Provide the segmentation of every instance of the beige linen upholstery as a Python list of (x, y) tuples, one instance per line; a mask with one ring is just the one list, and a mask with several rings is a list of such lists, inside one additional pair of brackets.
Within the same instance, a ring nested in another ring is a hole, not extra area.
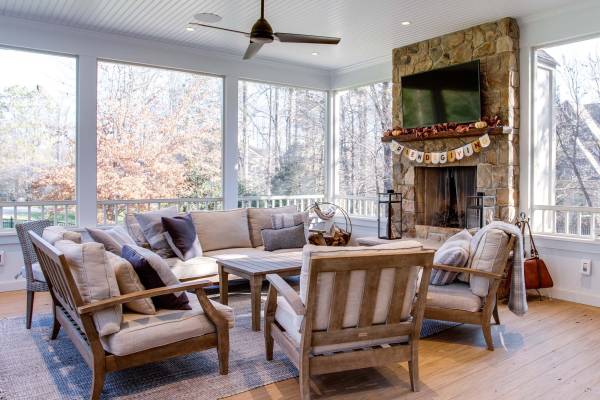
[(176, 257), (174, 258), (165, 259), (166, 263), (171, 267), (171, 270), (179, 280), (184, 281), (192, 279), (204, 278), (211, 277), (218, 274), (218, 266), (215, 259), (211, 257), (201, 256), (203, 257), (195, 257), (188, 260), (184, 261)]
[(295, 213), (298, 211), (296, 206), (284, 206), (286, 207), (266, 208), (248, 208), (248, 224), (250, 233), (250, 237), (253, 247), (263, 246), (263, 242), (261, 234), (261, 229), (268, 229), (272, 228), (272, 215), (279, 214), (288, 214)]
[[(189, 303), (192, 310), (170, 310), (162, 309), (152, 316), (134, 313), (125, 313), (119, 332), (101, 338), (102, 345), (106, 351), (119, 356), (126, 355), (162, 346), (191, 338), (197, 337), (216, 332), (215, 326), (206, 316), (195, 295), (189, 295)], [(230, 307), (211, 301), (214, 307), (225, 316), (229, 323), (230, 328), (234, 326), (234, 313)]]
[(427, 307), (437, 307), (447, 309), (453, 309), (474, 312), (480, 311), (483, 305), (482, 298), (472, 293), (469, 285), (461, 282), (456, 282), (451, 284), (440, 286), (430, 285), (427, 296)]
[(246, 248), (253, 247), (250, 238), (248, 223), (248, 209), (237, 209), (236, 210), (220, 211), (193, 211), (190, 213), (202, 248), (205, 253), (214, 250), (239, 247)]
[[(490, 272), (502, 272), (505, 267), (504, 251), (509, 241), (509, 236), (504, 232), (498, 229), (489, 229), (480, 240), (471, 261), (470, 268)], [(489, 287), (489, 279), (484, 277), (478, 277), (471, 274), (469, 282), (472, 293), (478, 296), (483, 297), (487, 296)]]
[[(114, 271), (108, 261), (103, 244), (92, 242), (79, 244), (69, 240), (59, 240), (53, 245), (64, 254), (72, 273), (76, 285), (85, 303), (91, 303), (120, 295), (119, 289)], [(122, 306), (118, 305), (110, 308), (98, 311), (93, 314), (93, 319), (100, 336), (112, 334), (119, 331), (122, 317)]]
[[(259, 256), (269, 254), (260, 248), (241, 248), (237, 247), (235, 248), (230, 248), (217, 250), (213, 251), (205, 252), (205, 256), (212, 257), (218, 259), (220, 258), (225, 259), (229, 259), (242, 257), (255, 256)], [(294, 249), (297, 251), (300, 249)]]
[[(287, 335), (293, 339), (295, 343), (299, 346), (301, 341), (301, 336), (300, 331), (303, 317), (297, 315), (287, 301), (280, 295), (277, 299), (277, 306), (275, 314), (275, 319), (285, 330)], [(321, 354), (336, 351), (342, 351), (359, 348), (362, 348), (384, 344), (388, 344), (403, 343), (408, 341), (408, 336), (399, 336), (392, 338), (386, 338), (378, 340), (366, 340), (362, 341), (348, 342), (341, 344), (318, 346), (313, 347), (312, 354)]]
[[(107, 251), (106, 254), (107, 259), (115, 274), (119, 290), (122, 295), (146, 290), (140, 281), (138, 276), (133, 267), (128, 261), (121, 257)], [(136, 300), (124, 304), (124, 306), (134, 312), (151, 315), (156, 313), (156, 309), (151, 299), (149, 298), (142, 299)]]
[(70, 231), (66, 230), (63, 226), (50, 226), (43, 229), (42, 238), (48, 242), (53, 245), (60, 240), (68, 240), (77, 243), (82, 243), (82, 238), (79, 232)]
[[(346, 247), (340, 248), (309, 245), (304, 247), (301, 273), (300, 278), (300, 298), (306, 305), (307, 299), (307, 291), (310, 268), (311, 258), (317, 255), (323, 257), (349, 257), (373, 254), (396, 254), (400, 251), (414, 251), (422, 249), (422, 245), (415, 241), (401, 241), (394, 243), (369, 247)], [(360, 306), (365, 281), (366, 271), (351, 271), (349, 289), (343, 322), (343, 327), (349, 327), (354, 326), (358, 323)], [(321, 273), (317, 285), (317, 296), (319, 300), (316, 306), (315, 313), (314, 330), (326, 330), (329, 323), (329, 313), (333, 287), (333, 273)], [(373, 318), (373, 323), (384, 323), (388, 315), (390, 297), (393, 290), (394, 278), (394, 269), (386, 269), (382, 271)], [(409, 317), (416, 288), (416, 278), (415, 284), (410, 287), (402, 307), (401, 320), (405, 320)], [(418, 275), (418, 266), (414, 266), (409, 273), (409, 281)]]

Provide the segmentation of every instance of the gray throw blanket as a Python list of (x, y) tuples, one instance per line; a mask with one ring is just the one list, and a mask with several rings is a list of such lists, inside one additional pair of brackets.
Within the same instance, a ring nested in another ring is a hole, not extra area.
[(508, 307), (515, 315), (522, 316), (528, 311), (524, 275), (524, 258), (523, 238), (520, 229), (515, 225), (499, 221), (494, 221), (489, 224), (477, 232), (474, 236), (471, 245), (471, 253), (473, 253), (486, 230), (491, 229), (496, 229), (501, 230), (509, 234), (516, 236), (513, 252), (513, 264), (511, 286)]

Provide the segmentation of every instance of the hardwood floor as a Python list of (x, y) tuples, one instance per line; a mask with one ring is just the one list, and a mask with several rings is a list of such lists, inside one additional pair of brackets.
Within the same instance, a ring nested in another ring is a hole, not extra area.
[[(475, 399), (479, 400), (494, 399), (561, 399), (600, 399), (600, 324), (600, 308), (555, 300), (540, 301), (531, 297), (529, 313), (524, 317), (513, 316), (503, 304), (500, 308), (501, 326), (493, 326), (493, 334), (496, 350), (492, 352), (486, 350), (481, 331), (478, 327), (463, 325), (421, 341), (420, 352), (421, 392), (411, 393), (406, 363), (376, 369), (366, 369), (314, 377), (314, 398), (341, 399), (375, 399), (379, 400), (398, 399)], [(231, 397), (227, 400), (261, 400), (298, 399), (299, 395), (297, 379), (290, 379)], [(25, 292), (8, 292), (0, 294), (0, 318), (23, 315), (25, 307)], [(35, 312), (50, 312), (50, 298), (43, 292), (36, 297)]]

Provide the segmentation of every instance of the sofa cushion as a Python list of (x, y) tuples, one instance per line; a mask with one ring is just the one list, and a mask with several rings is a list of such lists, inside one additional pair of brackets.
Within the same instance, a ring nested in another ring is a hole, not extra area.
[(120, 256), (123, 245), (135, 245), (135, 242), (123, 227), (119, 226), (115, 226), (109, 229), (87, 228), (86, 229), (93, 241), (104, 244), (105, 250), (119, 256)]
[(265, 208), (248, 208), (248, 224), (250, 232), (250, 236), (252, 247), (257, 247), (263, 245), (261, 233), (261, 229), (268, 229), (272, 228), (272, 223), (271, 216), (277, 214), (288, 214), (297, 213), (297, 206), (283, 206), (285, 207)]
[(195, 257), (184, 261), (176, 257), (167, 259), (164, 260), (170, 267), (175, 276), (181, 281), (212, 277), (213, 276), (218, 275), (218, 266), (215, 258), (203, 256), (201, 257)]
[(165, 231), (162, 222), (162, 217), (174, 217), (178, 215), (178, 210), (176, 206), (173, 206), (157, 210), (141, 213), (135, 213), (134, 215), (139, 224), (144, 236), (149, 244), (152, 250), (164, 258), (172, 257), (173, 253), (164, 235)]
[[(470, 252), (470, 245), (472, 238), (471, 234), (465, 229), (449, 238), (436, 252), (434, 256), (434, 264), (441, 264), (459, 267), (463, 267), (468, 263)], [(434, 268), (431, 275), (430, 282), (433, 285), (446, 285), (452, 283), (460, 273), (440, 270)]]
[[(275, 315), (275, 319), (285, 330), (287, 335), (300, 347), (301, 335), (300, 331), (303, 319), (303, 316), (299, 316), (295, 314), (292, 308), (286, 300), (282, 297), (277, 297), (277, 306)], [(343, 343), (332, 345), (317, 346), (312, 349), (312, 354), (319, 354), (337, 351), (343, 351), (370, 347), (385, 344), (403, 343), (408, 341), (408, 336), (396, 336), (398, 337), (370, 340), (358, 341)]]
[[(141, 282), (146, 289), (151, 289), (179, 284), (180, 282), (171, 270), (167, 263), (159, 256), (150, 250), (142, 248), (138, 246), (127, 246), (123, 246), (122, 257), (129, 261), (133, 267)], [(152, 297), (152, 301), (157, 308), (178, 309), (189, 309), (188, 300), (185, 292), (178, 292)]]
[[(118, 356), (122, 356), (174, 343), (194, 337), (198, 337), (216, 332), (214, 324), (208, 319), (195, 296), (190, 296), (190, 310), (159, 310), (156, 314), (151, 316), (134, 313), (125, 313), (119, 332), (101, 338), (102, 345), (106, 351)], [(215, 308), (228, 319), (230, 327), (233, 327), (234, 318), (232, 309), (219, 303), (211, 301)]]
[[(204, 252), (204, 256), (211, 257), (218, 259), (220, 258), (227, 259), (252, 256), (260, 256), (266, 254), (263, 247), (255, 248), (249, 247), (251, 248), (232, 248), (216, 250), (212, 251)], [(294, 249), (297, 251), (299, 249)]]
[(162, 223), (165, 230), (165, 238), (174, 254), (179, 258), (184, 261), (194, 257), (198, 257), (203, 255), (202, 249), (198, 239), (194, 225), (191, 217), (189, 214), (172, 217), (162, 217)]
[(468, 284), (460, 282), (456, 282), (449, 285), (439, 286), (430, 285), (427, 296), (427, 307), (437, 307), (447, 309), (453, 309), (474, 312), (479, 311), (482, 306), (482, 299), (478, 296), (473, 294)]
[(77, 243), (82, 243), (82, 238), (80, 232), (70, 231), (66, 230), (63, 226), (50, 226), (43, 229), (42, 238), (49, 243), (53, 245), (60, 240), (66, 240), (71, 241)]
[(263, 229), (261, 232), (265, 251), (272, 251), (282, 249), (301, 248), (306, 244), (305, 227), (304, 223), (300, 222), (298, 225), (290, 227), (278, 229)]
[(204, 252), (215, 250), (231, 248), (248, 248), (253, 247), (250, 238), (248, 223), (248, 213), (247, 209), (235, 209), (237, 210), (219, 211), (193, 211), (190, 213), (202, 248)]
[[(422, 250), (422, 245), (416, 241), (398, 241), (398, 242), (369, 247), (328, 247), (309, 245), (305, 246), (303, 250), (302, 267), (300, 277), (300, 296), (305, 305), (307, 301), (307, 290), (310, 271), (310, 263), (313, 256), (330, 257), (354, 257), (364, 255), (379, 254), (383, 255)], [(361, 303), (366, 274), (365, 270), (350, 272), (350, 279), (346, 310), (343, 321), (343, 326), (348, 327), (356, 325), (359, 317), (359, 307)], [(316, 307), (314, 330), (326, 330), (329, 322), (329, 315), (334, 279), (334, 273), (321, 273), (318, 279), (317, 288), (320, 300)], [(390, 297), (393, 291), (395, 269), (389, 268), (382, 270), (373, 319), (373, 323), (382, 323), (386, 320), (390, 304)], [(419, 270), (416, 266), (410, 270), (409, 279), (414, 280), (414, 284), (409, 287), (402, 307), (401, 320), (407, 319), (410, 315), (413, 299), (416, 292), (416, 283)]]
[[(107, 259), (115, 274), (120, 293), (123, 295), (145, 290), (145, 288), (140, 281), (138, 276), (130, 262), (123, 258), (107, 251)], [(149, 298), (142, 299), (136, 300), (124, 304), (125, 307), (132, 311), (143, 314), (149, 314), (151, 315), (156, 313), (156, 309), (151, 299)]]
[[(490, 228), (483, 234), (471, 259), (470, 269), (474, 269), (491, 272), (500, 272), (504, 270), (506, 261), (504, 257), (509, 238), (508, 234), (498, 229)], [(470, 274), (469, 283), (473, 294), (483, 297), (487, 296), (489, 287), (490, 280), (484, 277), (480, 277)]]
[[(55, 247), (64, 254), (69, 266), (80, 295), (85, 303), (91, 303), (119, 296), (120, 294), (115, 274), (107, 259), (107, 253), (102, 244), (93, 242), (79, 244), (69, 240), (60, 240), (55, 243)], [(98, 311), (93, 314), (93, 319), (100, 336), (109, 335), (119, 331), (122, 317), (122, 305), (112, 307)]]

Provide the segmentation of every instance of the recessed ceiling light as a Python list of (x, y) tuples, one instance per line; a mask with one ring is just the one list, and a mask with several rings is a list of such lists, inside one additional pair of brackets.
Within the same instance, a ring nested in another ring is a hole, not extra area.
[(411, 24), (411, 22), (409, 21), (404, 21), (400, 23), (402, 24), (400, 25), (407, 26)]
[(317, 52), (312, 52), (311, 54), (314, 56), (318, 56), (320, 54)]
[(187, 30), (185, 31), (191, 32), (195, 31), (195, 28), (191, 26), (187, 26), (185, 29)]
[(218, 22), (222, 20), (221, 16), (214, 13), (198, 13), (194, 15), (194, 17), (197, 21), (207, 23), (214, 23)]

